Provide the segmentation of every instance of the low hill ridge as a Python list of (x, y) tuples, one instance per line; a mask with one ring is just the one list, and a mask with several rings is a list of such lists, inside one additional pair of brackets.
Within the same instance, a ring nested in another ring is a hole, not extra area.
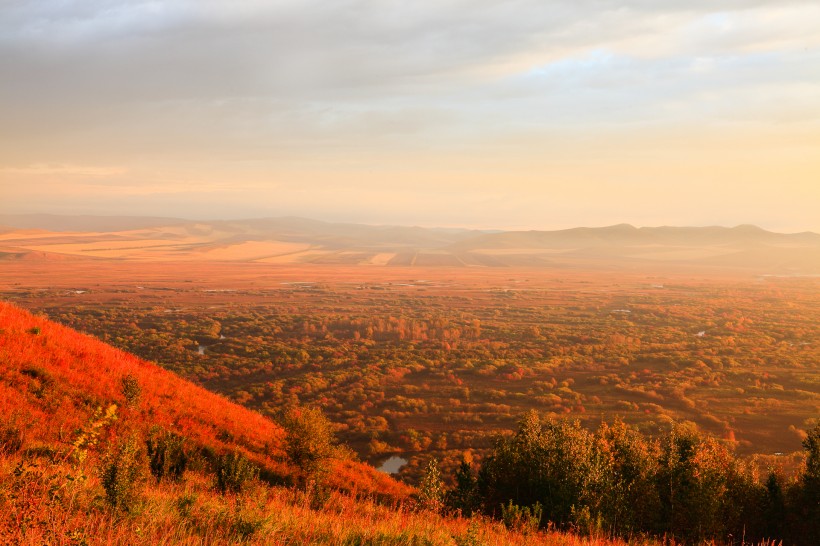
[[(33, 217), (0, 215), (0, 223), (21, 228), (48, 228), (52, 231), (15, 230), (0, 232), (0, 260), (48, 260), (63, 256), (99, 260), (252, 262), (276, 265), (321, 265), (421, 267), (477, 267), (592, 268), (663, 270), (685, 268), (744, 270), (755, 275), (774, 274), (820, 275), (820, 235), (810, 232), (790, 234), (771, 232), (754, 225), (689, 227), (636, 227), (627, 223), (601, 227), (581, 227), (550, 231), (496, 231), (334, 223), (293, 217), (240, 220), (200, 221), (154, 218), (109, 219), (104, 217)], [(53, 231), (82, 226), (105, 228), (109, 231)]]

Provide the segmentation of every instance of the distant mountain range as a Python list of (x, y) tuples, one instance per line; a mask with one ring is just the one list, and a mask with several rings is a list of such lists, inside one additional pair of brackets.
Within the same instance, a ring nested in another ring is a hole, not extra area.
[(280, 264), (319, 264), (478, 267), (559, 267), (674, 268), (684, 267), (750, 269), (758, 273), (820, 275), (820, 234), (809, 232), (790, 234), (770, 232), (749, 224), (735, 227), (636, 227), (626, 224), (597, 228), (582, 227), (555, 231), (491, 231), (334, 223), (298, 218), (277, 218), (228, 221), (193, 221), (175, 218), (32, 215), (0, 215), (0, 244), (0, 256), (9, 259), (88, 258), (98, 259), (246, 261)]

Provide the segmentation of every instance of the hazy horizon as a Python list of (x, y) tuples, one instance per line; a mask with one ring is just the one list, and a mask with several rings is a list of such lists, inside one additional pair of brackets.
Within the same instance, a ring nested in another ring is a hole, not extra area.
[[(401, 224), (393, 223), (336, 221), (323, 218), (291, 215), (283, 216), (214, 217), (216, 218), (202, 217), (140, 215), (80, 214), (45, 213), (21, 213), (5, 214), (0, 211), (0, 228), (3, 220), (9, 217), (29, 218), (28, 224), (33, 224), (35, 218), (42, 217), (107, 220), (125, 219), (151, 219), (197, 223), (219, 222), (238, 223), (249, 221), (282, 220), (306, 221), (330, 224), (345, 224), (371, 227), (432, 229), (495, 232), (532, 231), (557, 231), (577, 229), (602, 229), (628, 226), (637, 229), (679, 228), (690, 229), (734, 229), (747, 227), (758, 228), (768, 232), (784, 234), (819, 233), (811, 230), (791, 231), (776, 231), (754, 224), (749, 223), (729, 225), (721, 224), (699, 225), (637, 225), (627, 222), (620, 222), (616, 224), (586, 225), (575, 225), (550, 229), (513, 229), (484, 225), (451, 225), (408, 223)], [(14, 225), (6, 225), (6, 227), (18, 228)]]
[[(9, 227), (17, 229), (51, 229), (50, 224), (61, 224), (62, 219), (67, 227), (73, 222), (97, 224), (102, 221), (102, 225), (116, 224), (118, 220), (123, 220), (125, 225), (134, 222), (141, 227), (134, 228), (126, 227), (121, 231), (138, 230), (148, 226), (161, 227), (167, 225), (161, 222), (152, 222), (143, 225), (138, 220), (166, 220), (173, 223), (179, 222), (207, 224), (211, 222), (238, 223), (256, 221), (303, 221), (334, 225), (334, 224), (378, 228), (396, 228), (459, 231), (474, 231), (490, 233), (570, 231), (576, 229), (601, 230), (626, 226), (640, 230), (673, 229), (740, 229), (746, 227), (760, 229), (766, 232), (785, 235), (797, 235), (807, 233), (820, 234), (813, 230), (790, 231), (776, 231), (755, 224), (665, 225), (637, 225), (626, 222), (620, 222), (616, 224), (586, 225), (579, 224), (549, 229), (523, 228), (507, 228), (483, 225), (450, 225), (407, 223), (403, 224), (393, 223), (336, 221), (323, 218), (291, 215), (279, 216), (218, 217), (214, 218), (203, 217), (135, 215), (37, 213), (4, 214), (0, 211), (0, 227)], [(65, 227), (59, 230), (73, 231), (75, 228)], [(15, 226), (14, 218), (23, 220)], [(109, 229), (101, 229), (102, 232), (113, 231)], [(77, 230), (88, 231), (84, 227)]]
[(5, 76), (0, 92), (0, 212), (184, 217), (196, 220), (296, 216), (334, 222), (514, 230), (547, 230), (626, 223), (638, 226), (731, 226), (750, 224), (776, 232), (820, 231), (820, 34), (816, 30), (820, 4), (808, 1), (671, 1), (660, 5), (638, 1), (419, 2), (415, 3), (206, 1), (128, 2), (99, 0), (79, 3), (42, 1), (4, 3), (0, 8), (0, 68)]

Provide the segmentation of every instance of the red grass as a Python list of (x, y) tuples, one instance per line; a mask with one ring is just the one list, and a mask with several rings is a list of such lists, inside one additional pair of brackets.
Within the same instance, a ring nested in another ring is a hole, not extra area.
[[(128, 413), (130, 423), (146, 430), (154, 425), (159, 425), (185, 436), (198, 445), (208, 446), (220, 451), (239, 449), (262, 467), (286, 476), (290, 471), (283, 462), (282, 444), (284, 432), (278, 425), (258, 414), (180, 378), (158, 366), (116, 349), (95, 339), (31, 314), (12, 305), (0, 302), (0, 415), (20, 417), (27, 436), (45, 444), (69, 450), (74, 431), (87, 422), (96, 408), (117, 404), (119, 414)], [(364, 464), (344, 461), (336, 465), (333, 485), (367, 494), (406, 497), (411, 489)], [(122, 390), (122, 378), (129, 375), (136, 378), (142, 390), (138, 408), (128, 408)]]

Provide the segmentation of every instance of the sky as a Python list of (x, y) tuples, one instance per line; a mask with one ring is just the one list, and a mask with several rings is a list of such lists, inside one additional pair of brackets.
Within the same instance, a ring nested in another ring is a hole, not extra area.
[(76, 1), (0, 0), (0, 213), (154, 215), (201, 219), (291, 216), (361, 223), (513, 229), (550, 229), (630, 223), (637, 226), (754, 224), (777, 231), (820, 230), (820, 2), (783, 0), (519, 0), (501, 1), (467, 0), (304, 0)]

